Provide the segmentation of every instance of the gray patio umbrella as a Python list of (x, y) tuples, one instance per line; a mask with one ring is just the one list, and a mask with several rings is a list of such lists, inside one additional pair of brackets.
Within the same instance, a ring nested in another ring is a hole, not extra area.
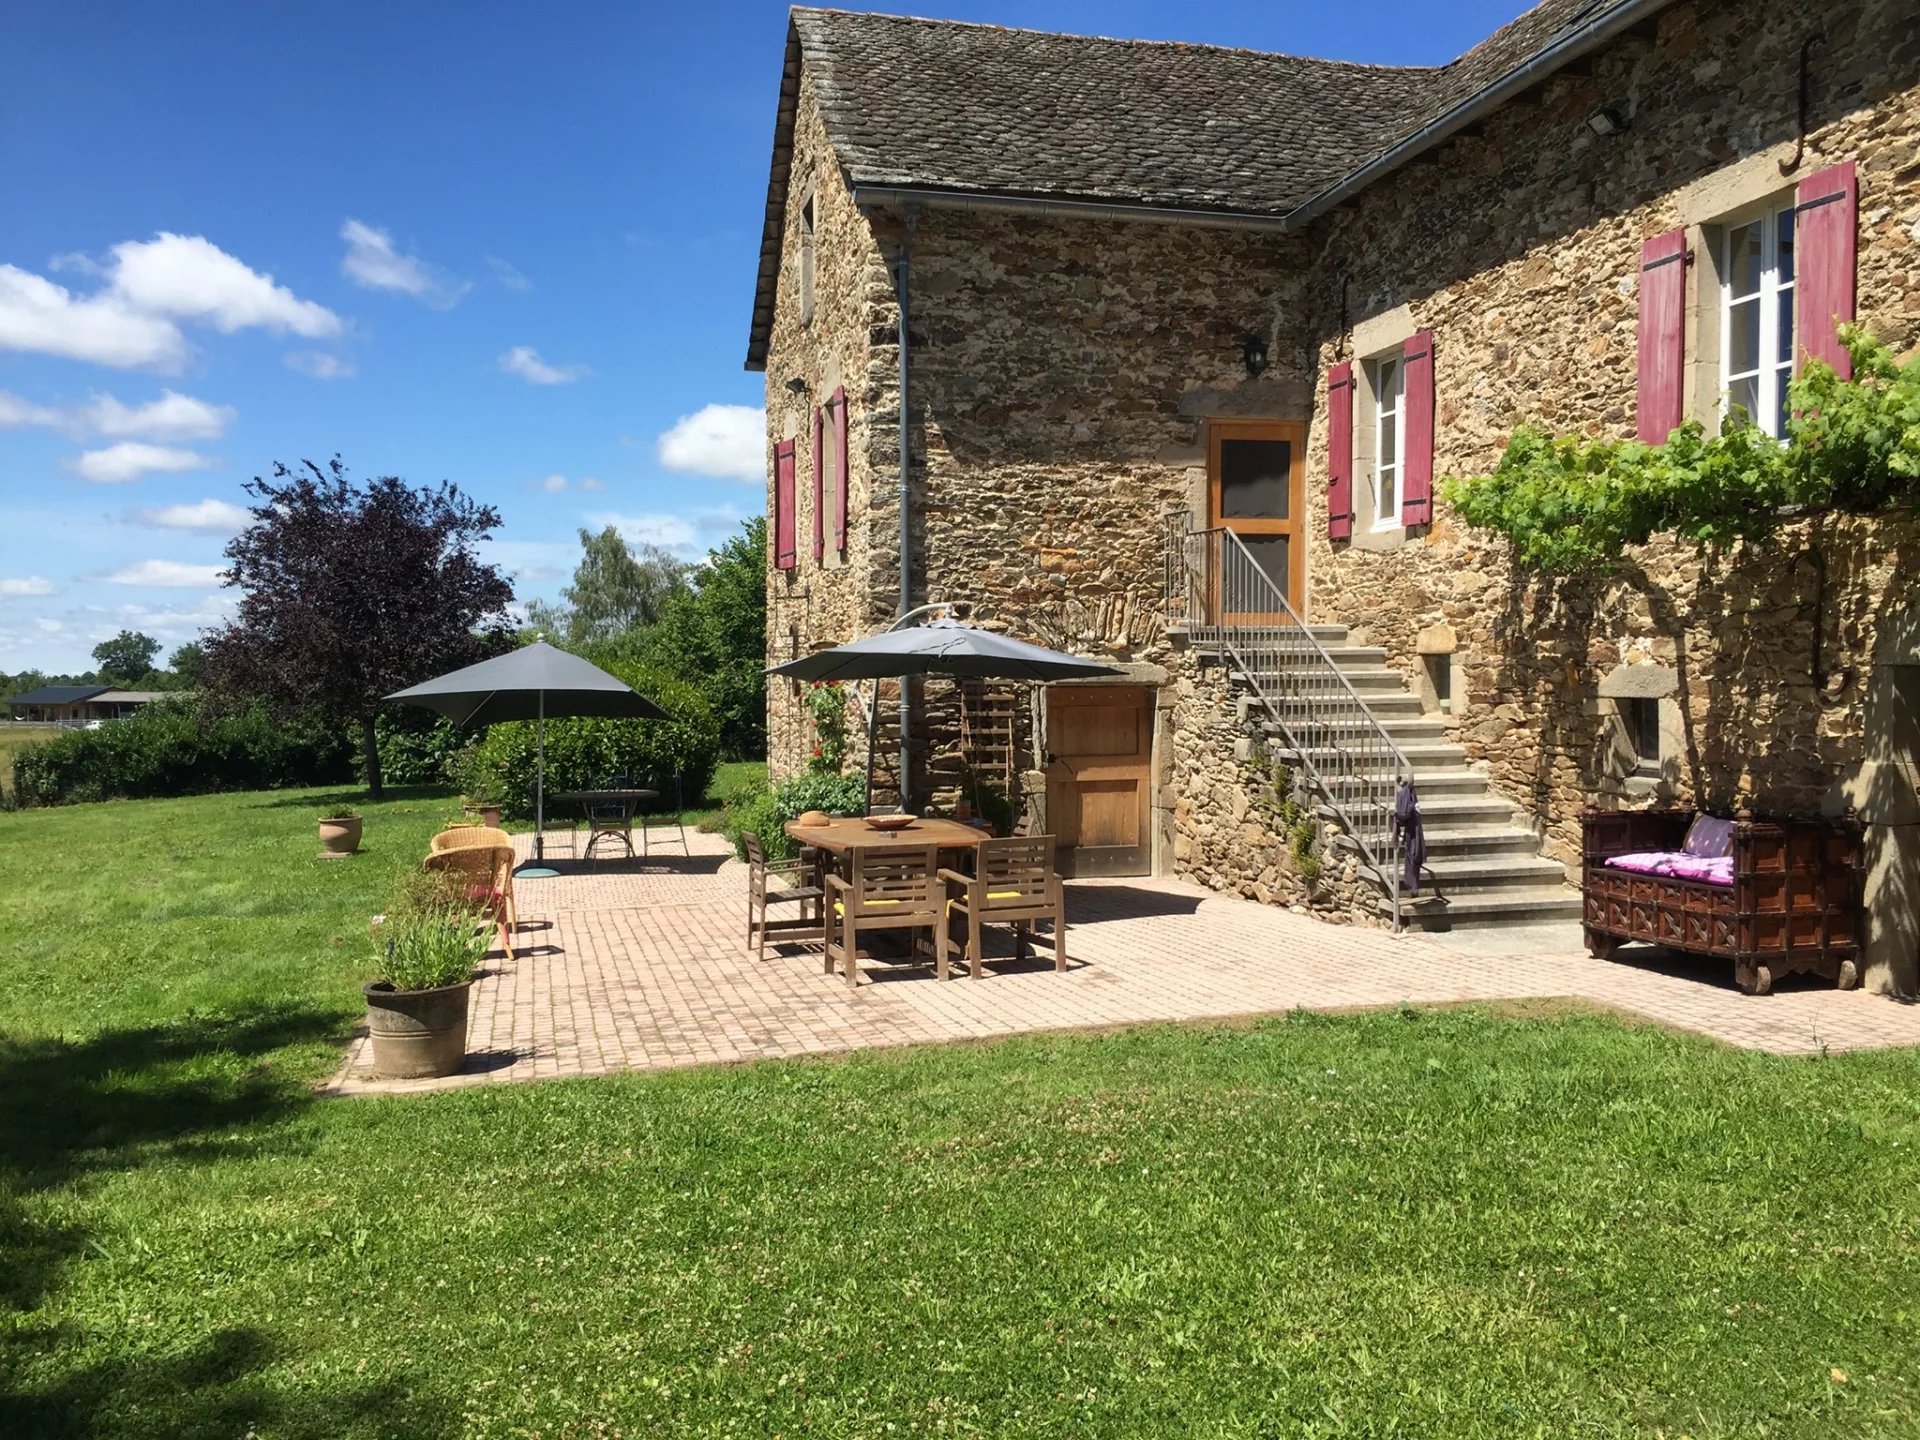
[[(1038, 682), (1124, 675), (1124, 671), (1103, 663), (1065, 654), (947, 618), (937, 618), (922, 624), (882, 632), (769, 668), (767, 674), (826, 683), (929, 675)], [(869, 706), (867, 787), (870, 799), (874, 765), (874, 744), (878, 705)]]
[(544, 722), (548, 715), (559, 717), (670, 718), (660, 707), (608, 672), (541, 639), (506, 654), (449, 673), (384, 697), (433, 708), (464, 729), (511, 721), (537, 721), (536, 829), (535, 864), (544, 863)]

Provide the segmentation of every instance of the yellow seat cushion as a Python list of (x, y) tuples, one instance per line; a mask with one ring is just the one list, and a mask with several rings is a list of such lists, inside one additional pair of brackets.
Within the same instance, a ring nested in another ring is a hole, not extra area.
[[(868, 907), (891, 906), (896, 906), (903, 902), (896, 900), (876, 899), (865, 902)], [(833, 907), (835, 915), (845, 915), (845, 910), (844, 902), (836, 900)]]
[[(1020, 891), (988, 891), (986, 898), (991, 901), (996, 900), (1006, 900), (1023, 898)], [(960, 899), (949, 899), (947, 903), (947, 910), (950, 915), (954, 910), (965, 908)]]

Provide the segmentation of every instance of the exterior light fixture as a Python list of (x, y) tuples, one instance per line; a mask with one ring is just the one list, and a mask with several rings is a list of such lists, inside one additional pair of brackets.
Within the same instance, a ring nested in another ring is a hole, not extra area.
[(1257, 335), (1248, 335), (1243, 343), (1243, 359), (1248, 376), (1255, 379), (1264, 371), (1268, 363), (1268, 349), (1266, 341)]
[(1613, 105), (1603, 105), (1594, 111), (1587, 117), (1586, 124), (1594, 134), (1604, 137), (1622, 132), (1629, 128), (1629, 118), (1623, 111)]
[(789, 392), (797, 396), (807, 393), (809, 386), (805, 378), (795, 375), (786, 382), (786, 387)]

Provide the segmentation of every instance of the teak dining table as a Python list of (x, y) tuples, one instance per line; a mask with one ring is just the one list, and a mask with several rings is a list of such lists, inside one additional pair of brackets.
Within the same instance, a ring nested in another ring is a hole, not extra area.
[(831, 819), (822, 824), (805, 825), (790, 820), (783, 827), (787, 835), (800, 844), (818, 849), (841, 861), (852, 849), (889, 847), (916, 848), (932, 845), (941, 850), (974, 850), (984, 840), (991, 838), (991, 832), (948, 819), (923, 818), (902, 829), (888, 831), (876, 830), (857, 817)]

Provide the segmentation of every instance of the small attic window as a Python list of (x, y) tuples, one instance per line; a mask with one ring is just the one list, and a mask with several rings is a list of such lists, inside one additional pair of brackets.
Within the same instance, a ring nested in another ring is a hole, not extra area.
[(810, 194), (802, 206), (800, 220), (799, 286), (800, 319), (803, 324), (811, 324), (815, 307), (815, 197)]

